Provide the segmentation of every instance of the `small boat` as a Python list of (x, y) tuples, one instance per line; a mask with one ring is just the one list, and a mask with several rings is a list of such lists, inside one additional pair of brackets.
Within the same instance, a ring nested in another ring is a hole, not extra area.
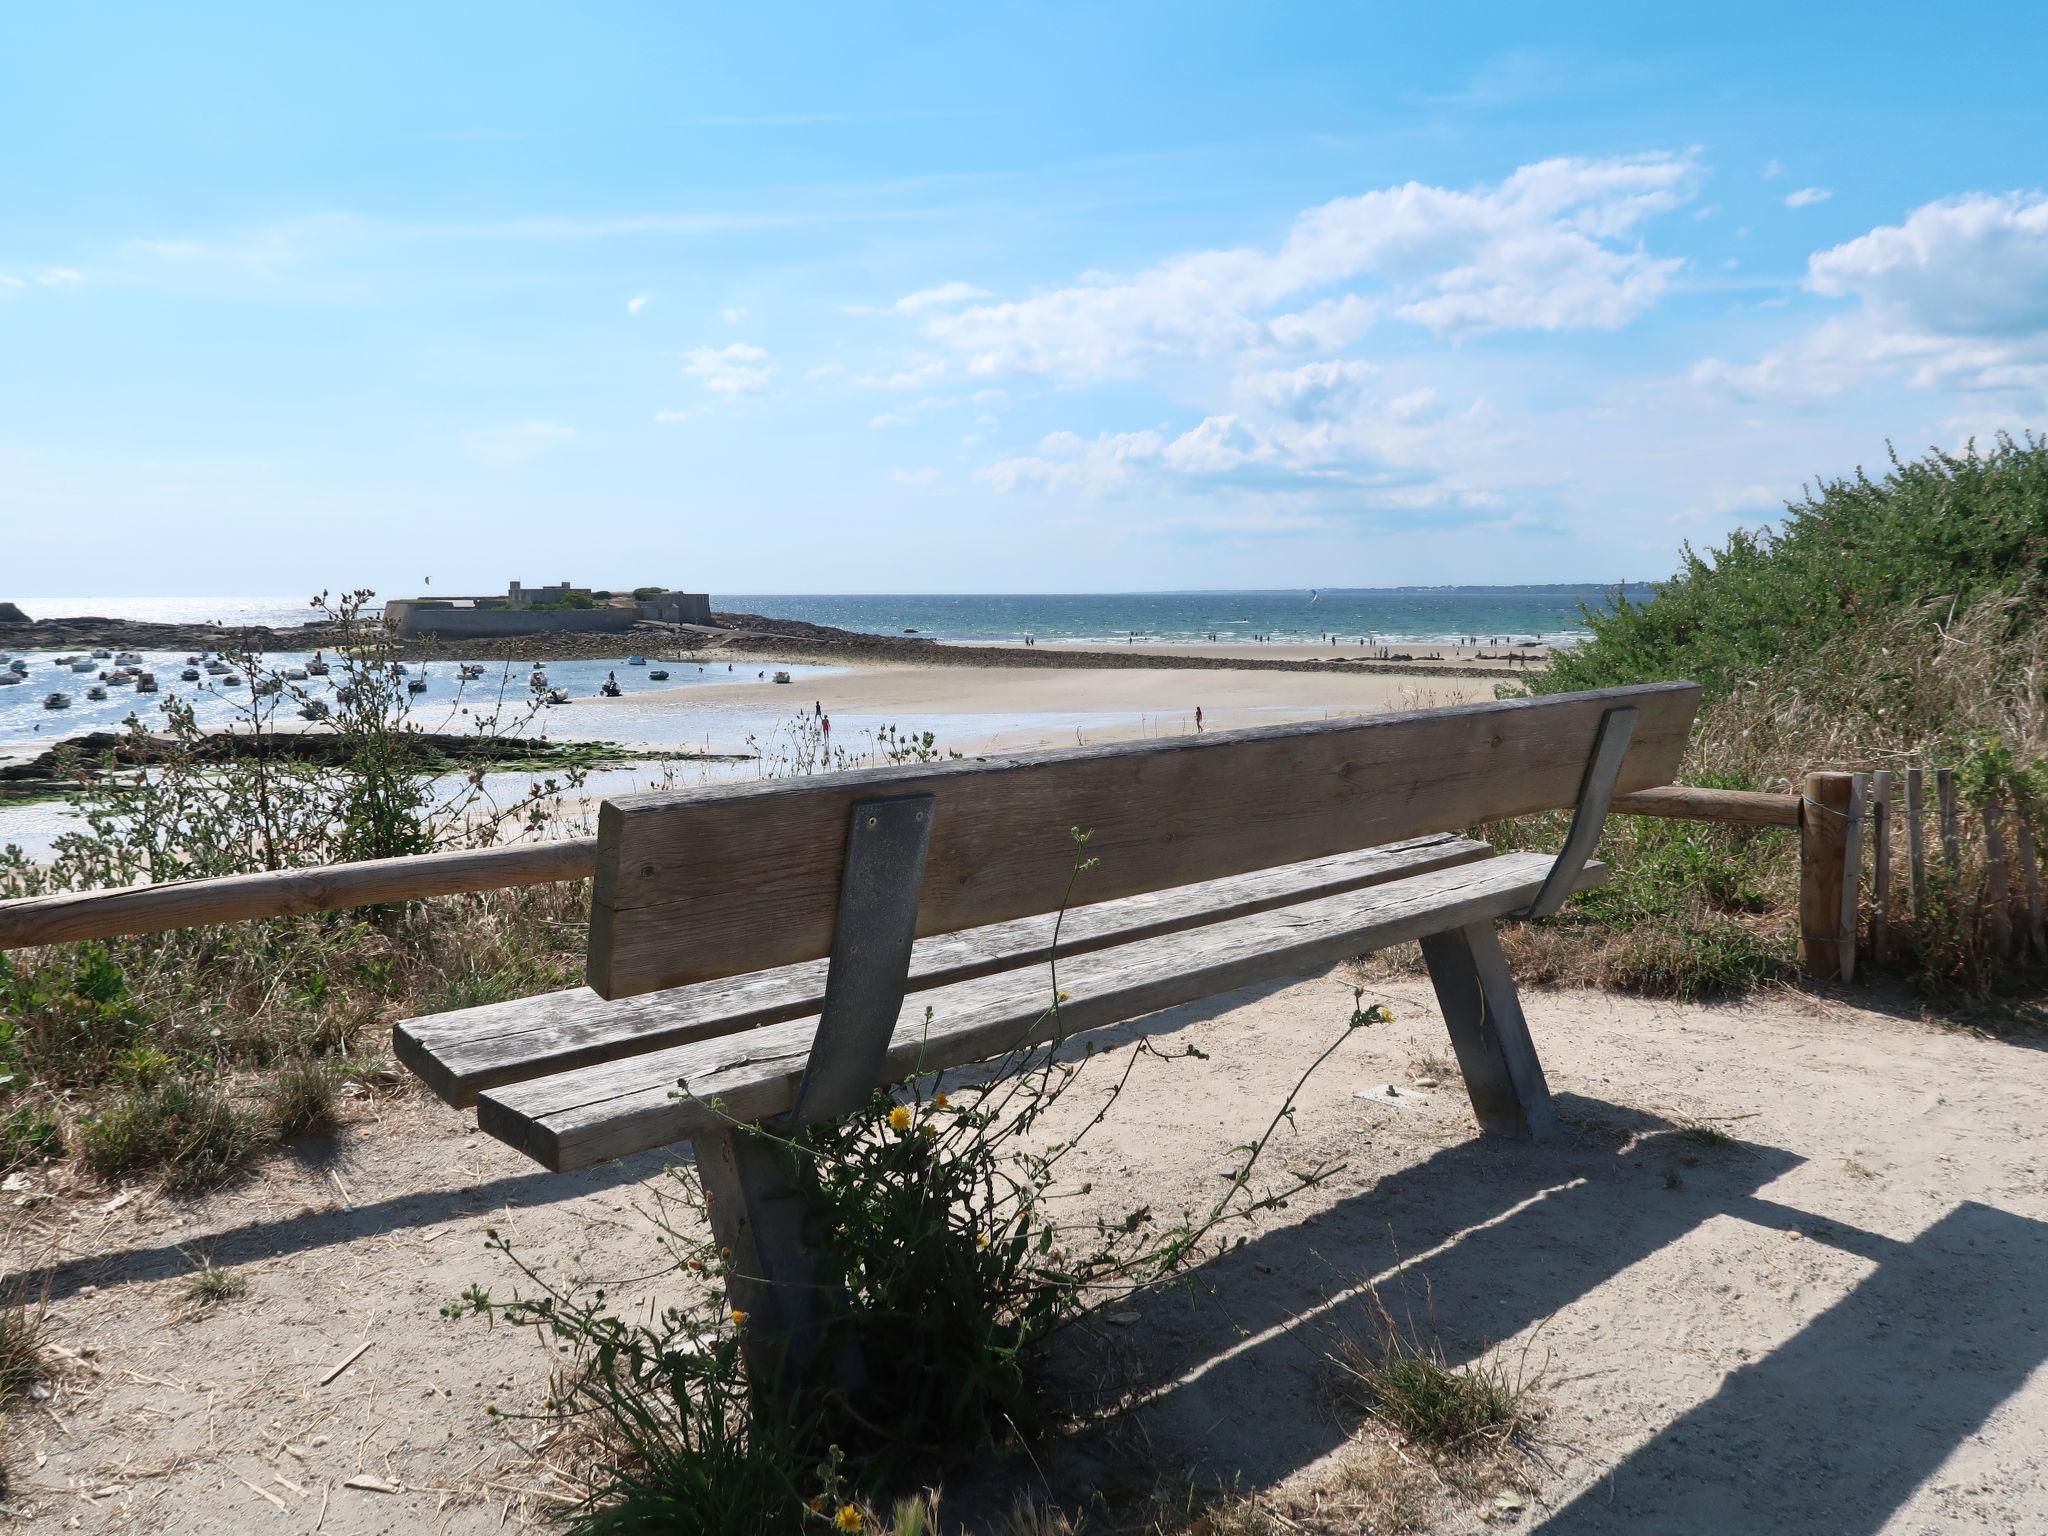
[(544, 671), (536, 668), (529, 680), (529, 687), (536, 692), (546, 690), (550, 684)]
[(108, 649), (102, 648), (93, 650), (91, 653), (92, 658), (97, 659), (112, 659), (114, 653)]
[(310, 699), (296, 711), (303, 718), (310, 721), (320, 721), (330, 719), (332, 712), (330, 706), (324, 699)]
[(70, 669), (73, 673), (90, 673), (96, 670), (96, 663), (91, 658), (80, 658), (71, 662)]
[(239, 686), (242, 681), (241, 677), (233, 672), (229, 672), (221, 678), (223, 686)]
[(21, 676), (9, 670), (0, 670), (0, 686), (11, 686), (20, 685), (24, 680)]
[(608, 680), (599, 688), (600, 696), (614, 698), (622, 696), (622, 688), (614, 681)]
[(647, 666), (647, 659), (642, 656), (628, 656), (626, 664), (630, 666)]
[(458, 677), (463, 681), (480, 679), (485, 673), (482, 664), (464, 663), (458, 666)]
[(663, 669), (652, 669), (648, 674), (649, 679), (659, 681), (668, 680), (670, 676), (669, 670)]
[(391, 664), (391, 672), (394, 677), (402, 677), (408, 675), (408, 667), (403, 662), (396, 662)]
[(69, 695), (60, 691), (54, 691), (45, 695), (42, 701), (42, 707), (48, 710), (64, 709), (70, 707), (72, 701)]
[(143, 660), (142, 654), (132, 651), (124, 651), (117, 654), (114, 658), (118, 664), (128, 666), (140, 666)]
[(425, 693), (428, 689), (428, 681), (422, 677), (409, 680), (407, 685), (408, 693), (415, 695)]
[(159, 691), (159, 687), (155, 674), (145, 671), (138, 676), (135, 682), (135, 688), (138, 693), (155, 693)]
[(181, 680), (187, 682), (194, 682), (199, 681), (202, 675), (196, 666), (187, 666), (180, 673)]
[(284, 675), (287, 680), (296, 681), (303, 681), (308, 679), (310, 674), (305, 667), (293, 666), (286, 669)]
[(790, 684), (792, 680), (791, 674), (785, 670), (778, 670), (773, 674), (772, 681), (777, 684)]
[(284, 682), (276, 676), (257, 680), (253, 686), (253, 693), (259, 697), (266, 697), (276, 695), (282, 692)]
[(331, 669), (329, 664), (316, 655), (307, 665), (306, 670), (311, 676), (325, 676), (329, 674)]
[(85, 696), (88, 700), (97, 702), (106, 700), (109, 696), (107, 688), (100, 684), (95, 684), (86, 690)]
[(565, 690), (558, 688), (549, 688), (545, 694), (545, 702), (550, 705), (567, 705), (570, 701), (569, 696)]
[(219, 676), (226, 674), (231, 670), (228, 665), (218, 660), (217, 659), (205, 661), (204, 668), (209, 675)]

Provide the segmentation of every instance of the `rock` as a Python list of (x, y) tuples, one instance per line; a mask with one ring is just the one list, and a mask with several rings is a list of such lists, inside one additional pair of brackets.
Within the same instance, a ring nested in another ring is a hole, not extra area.
[(0, 623), (28, 625), (34, 621), (13, 602), (0, 602)]

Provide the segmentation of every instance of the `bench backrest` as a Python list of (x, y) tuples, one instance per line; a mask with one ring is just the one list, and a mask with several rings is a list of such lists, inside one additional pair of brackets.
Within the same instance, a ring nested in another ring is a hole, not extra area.
[(1070, 828), (1091, 833), (1087, 854), (1100, 860), (1073, 887), (1077, 906), (1184, 885), (1575, 804), (1603, 715), (1619, 705), (1639, 712), (1615, 788), (1626, 793), (1672, 782), (1701, 696), (1697, 684), (1678, 682), (1468, 706), (621, 797), (601, 805), (588, 980), (602, 997), (617, 998), (824, 957), (831, 952), (851, 813), (856, 802), (927, 793), (936, 797), (915, 928), (920, 937), (1055, 911), (1068, 893), (1076, 856)]

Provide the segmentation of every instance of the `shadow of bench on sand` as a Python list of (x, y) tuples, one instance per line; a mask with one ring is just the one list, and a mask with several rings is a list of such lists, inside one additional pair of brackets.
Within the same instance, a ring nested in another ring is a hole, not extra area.
[(1966, 1201), (1906, 1243), (1877, 1238), (1867, 1254), (1878, 1267), (1849, 1293), (1768, 1355), (1731, 1373), (1712, 1397), (1683, 1414), (1594, 1485), (1534, 1528), (1544, 1536), (1653, 1531), (1681, 1535), (1774, 1530), (1871, 1536), (2048, 1356), (2048, 1224)]
[[(1671, 1123), (1595, 1100), (1561, 1094), (1558, 1106), (1576, 1135), (1565, 1146), (1533, 1147), (1471, 1139), (1373, 1183), (1317, 1216), (1267, 1232), (1200, 1269), (1189, 1286), (1154, 1294), (1120, 1310), (1130, 1327), (1105, 1329), (1134, 1354), (1140, 1410), (1099, 1444), (1084, 1436), (1070, 1448), (1085, 1473), (1107, 1485), (1180, 1465), (1198, 1487), (1251, 1490), (1272, 1485), (1345, 1445), (1358, 1425), (1329, 1395), (1326, 1353), (1343, 1334), (1374, 1338), (1379, 1295), (1458, 1364), (1477, 1359), (1719, 1216), (1833, 1245), (1879, 1266), (1852, 1292), (1768, 1356), (1730, 1375), (1722, 1388), (1536, 1527), (1546, 1536), (1631, 1532), (1816, 1531), (1870, 1534), (2048, 1355), (2048, 1225), (1967, 1203), (1908, 1243), (1823, 1220), (1756, 1194), (1803, 1160), (1787, 1150), (1749, 1143), (1711, 1150), (1692, 1146)], [(1147, 1444), (1147, 1470), (1124, 1473), (1116, 1446), (1134, 1432)], [(1540, 1339), (1527, 1363), (1545, 1364)]]

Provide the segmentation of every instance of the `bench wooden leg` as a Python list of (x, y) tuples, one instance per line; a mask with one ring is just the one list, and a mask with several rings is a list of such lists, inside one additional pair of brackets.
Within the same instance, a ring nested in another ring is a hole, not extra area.
[(1562, 1133), (1507, 963), (1491, 922), (1482, 922), (1423, 938), (1420, 943), (1477, 1118), (1484, 1133), (1528, 1140), (1550, 1140)]
[[(744, 1328), (748, 1368), (757, 1385), (781, 1392), (791, 1388), (817, 1351), (821, 1331), (842, 1309), (837, 1294), (819, 1281), (815, 1256), (805, 1241), (807, 1207), (797, 1155), (776, 1140), (728, 1129), (693, 1141), (697, 1170), (706, 1195), (712, 1236), (726, 1256), (728, 1295), (733, 1308), (746, 1314)], [(858, 1356), (849, 1351), (830, 1373), (849, 1387), (848, 1372), (859, 1372)]]

